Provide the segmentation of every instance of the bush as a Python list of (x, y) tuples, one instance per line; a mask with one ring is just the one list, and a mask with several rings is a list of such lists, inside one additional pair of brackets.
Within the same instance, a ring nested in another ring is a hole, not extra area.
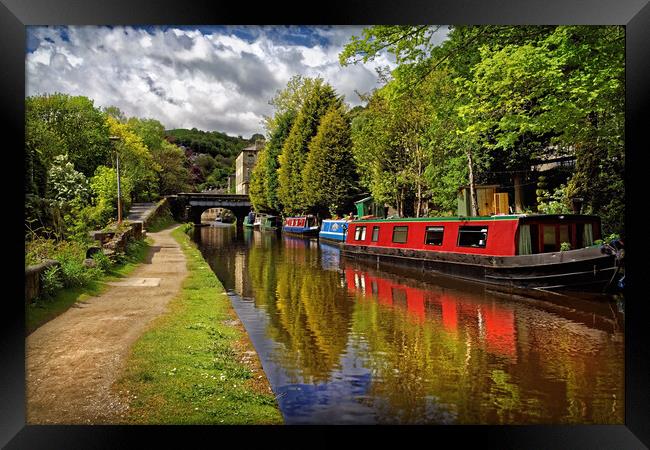
[(571, 246), (570, 243), (566, 242), (562, 242), (560, 247), (560, 251), (566, 251), (571, 250)]
[(92, 258), (95, 262), (98, 269), (105, 273), (109, 271), (112, 265), (111, 261), (107, 255), (100, 251), (92, 255)]
[(194, 230), (194, 224), (190, 222), (189, 222), (182, 224), (181, 228), (183, 232), (189, 235), (191, 235)]
[(66, 259), (61, 264), (61, 268), (63, 277), (63, 283), (65, 287), (79, 287), (87, 285), (91, 281), (99, 276), (101, 272), (98, 268), (90, 268), (84, 267), (82, 262), (74, 259)]
[(46, 269), (41, 275), (41, 293), (40, 293), (42, 297), (52, 297), (59, 290), (63, 288), (63, 283), (61, 279), (61, 270), (58, 266), (54, 266)]

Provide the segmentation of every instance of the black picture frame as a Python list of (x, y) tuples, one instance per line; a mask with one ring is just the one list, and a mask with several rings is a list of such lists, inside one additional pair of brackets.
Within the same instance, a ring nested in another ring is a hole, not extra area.
[[(21, 260), (24, 256), (22, 233), (23, 198), (16, 186), (22, 185), (22, 170), (11, 170), (12, 165), (23, 168), (26, 25), (247, 24), (378, 24), (382, 23), (481, 24), (585, 24), (626, 26), (626, 226), (627, 274), (625, 356), (625, 425), (497, 426), (399, 427), (328, 428), (313, 435), (320, 444), (339, 442), (339, 434), (327, 430), (344, 431), (349, 436), (374, 436), (379, 439), (407, 431), (410, 441), (419, 438), (432, 445), (450, 441), (455, 446), (472, 442), (478, 445), (502, 448), (606, 448), (619, 449), (648, 448), (650, 436), (649, 356), (644, 298), (642, 294), (643, 244), (633, 216), (644, 212), (645, 187), (639, 186), (644, 178), (643, 156), (650, 148), (643, 114), (650, 103), (650, 7), (647, 0), (439, 0), (427, 2), (382, 0), (330, 1), (317, 4), (268, 2), (260, 3), (211, 1), (59, 0), (0, 0), (0, 54), (5, 59), (0, 74), (0, 93), (5, 133), (3, 137), (4, 161), (3, 216), (6, 284), (1, 327), (2, 359), (0, 367), (0, 444), (9, 448), (113, 448), (133, 445), (133, 439), (161, 440), (166, 443), (191, 441), (198, 436), (212, 438), (213, 444), (225, 443), (225, 437), (268, 440), (283, 436), (282, 445), (289, 444), (284, 433), (296, 431), (294, 427), (222, 427), (26, 426), (25, 421), (25, 334)], [(311, 433), (312, 427), (299, 427), (300, 431)], [(314, 441), (297, 442), (302, 446), (311, 446)]]

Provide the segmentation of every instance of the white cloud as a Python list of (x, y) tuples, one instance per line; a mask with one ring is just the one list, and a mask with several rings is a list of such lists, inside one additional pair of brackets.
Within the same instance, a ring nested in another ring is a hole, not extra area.
[[(94, 100), (96, 106), (116, 106), (129, 116), (158, 118), (168, 129), (182, 127), (224, 131), (230, 134), (248, 137), (257, 132), (263, 132), (261, 123), (263, 116), (273, 112), (268, 102), (287, 82), (292, 75), (322, 76), (353, 106), (360, 103), (355, 91), (366, 93), (377, 87), (376, 67), (395, 64), (383, 54), (370, 64), (340, 67), (337, 56), (352, 35), (360, 35), (363, 26), (316, 27), (308, 30), (292, 27), (252, 27), (247, 40), (238, 36), (235, 30), (221, 27), (210, 32), (182, 29), (83, 26), (65, 28), (29, 27), (29, 42), (35, 49), (26, 56), (27, 95), (61, 92), (73, 95), (84, 95)], [(280, 39), (283, 35), (292, 37)]]

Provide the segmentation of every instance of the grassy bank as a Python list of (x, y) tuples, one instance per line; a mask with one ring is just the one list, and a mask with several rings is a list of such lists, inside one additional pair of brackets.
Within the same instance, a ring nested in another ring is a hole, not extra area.
[(178, 296), (170, 302), (168, 312), (156, 320), (131, 349), (122, 378), (116, 383), (116, 388), (130, 403), (129, 413), (125, 419), (128, 423), (145, 424), (282, 424), (282, 416), (249, 340), (234, 312), (223, 287), (190, 239), (179, 227), (172, 234), (182, 247), (187, 259), (188, 275)]
[(146, 240), (137, 245), (131, 246), (129, 251), (121, 262), (109, 268), (97, 278), (88, 280), (81, 286), (67, 287), (57, 291), (51, 298), (43, 298), (26, 305), (26, 332), (29, 334), (45, 323), (63, 313), (76, 303), (84, 301), (103, 292), (108, 286), (104, 283), (128, 276), (138, 265), (144, 261), (149, 251), (150, 241)]

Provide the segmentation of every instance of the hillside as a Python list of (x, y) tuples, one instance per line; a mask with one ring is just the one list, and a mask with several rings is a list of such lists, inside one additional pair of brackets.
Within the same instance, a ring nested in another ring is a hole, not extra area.
[(206, 189), (227, 187), (227, 177), (235, 172), (235, 159), (242, 149), (250, 145), (257, 139), (264, 136), (255, 133), (249, 140), (241, 137), (234, 137), (218, 131), (205, 131), (194, 129), (173, 129), (165, 131), (167, 140), (177, 145), (185, 147), (191, 176), (191, 182), (198, 191)]

